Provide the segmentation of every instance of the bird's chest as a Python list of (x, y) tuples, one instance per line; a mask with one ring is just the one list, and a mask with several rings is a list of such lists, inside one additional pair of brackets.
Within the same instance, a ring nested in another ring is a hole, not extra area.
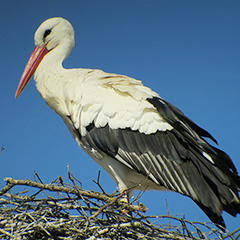
[(66, 105), (66, 99), (64, 87), (64, 82), (62, 81), (60, 76), (54, 76), (54, 77), (46, 75), (47, 76), (37, 77), (35, 80), (37, 89), (41, 96), (49, 107), (62, 117), (63, 116), (69, 115), (69, 111)]

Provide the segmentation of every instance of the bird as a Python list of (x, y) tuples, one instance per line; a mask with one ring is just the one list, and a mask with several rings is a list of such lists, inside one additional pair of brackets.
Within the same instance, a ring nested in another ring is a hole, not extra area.
[(141, 81), (124, 75), (108, 73), (98, 69), (79, 68), (67, 69), (63, 68), (62, 63), (69, 55), (75, 43), (74, 30), (70, 22), (62, 17), (54, 17), (46, 20), (37, 29), (34, 36), (35, 47), (26, 65), (16, 91), (15, 98), (17, 98), (33, 75), (37, 90), (48, 106), (60, 116), (78, 145), (82, 149), (107, 172), (117, 185), (120, 193), (130, 188), (129, 197), (133, 190), (156, 190), (176, 192), (189, 197), (197, 204), (213, 223), (222, 229), (226, 227), (222, 215), (223, 210), (235, 217), (240, 213), (240, 178), (236, 168), (228, 155), (213, 145), (218, 143), (211, 134), (193, 122), (181, 111), (170, 103), (161, 98), (158, 93), (143, 85)]

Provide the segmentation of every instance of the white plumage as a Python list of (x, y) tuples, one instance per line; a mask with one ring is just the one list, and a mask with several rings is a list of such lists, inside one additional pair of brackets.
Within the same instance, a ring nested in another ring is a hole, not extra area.
[(33, 74), (35, 79), (37, 89), (50, 108), (60, 115), (79, 146), (104, 168), (122, 191), (130, 187), (143, 190), (147, 189), (168, 190), (175, 191), (192, 198), (214, 223), (225, 226), (221, 214), (223, 209), (235, 217), (240, 211), (240, 200), (238, 194), (240, 187), (240, 179), (230, 158), (222, 151), (208, 144), (203, 137), (207, 137), (216, 142), (212, 136), (189, 119), (179, 110), (159, 97), (157, 93), (146, 87), (138, 80), (122, 75), (106, 73), (100, 70), (86, 69), (63, 69), (62, 63), (72, 50), (74, 43), (74, 31), (70, 23), (62, 18), (51, 18), (42, 23), (35, 33), (35, 48), (27, 64), (17, 89), (15, 97), (19, 95)]

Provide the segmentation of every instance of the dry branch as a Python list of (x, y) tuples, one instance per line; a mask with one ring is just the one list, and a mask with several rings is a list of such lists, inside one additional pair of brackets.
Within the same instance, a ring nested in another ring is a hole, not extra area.
[(74, 194), (79, 196), (83, 196), (100, 200), (111, 203), (111, 205), (114, 204), (120, 205), (125, 209), (131, 211), (139, 211), (146, 212), (148, 209), (141, 205), (140, 206), (132, 205), (128, 205), (128, 204), (117, 201), (119, 197), (115, 198), (108, 196), (105, 194), (83, 190), (81, 190), (75, 187), (76, 188), (71, 188), (62, 186), (58, 186), (50, 184), (44, 184), (28, 180), (16, 180), (8, 177), (3, 179), (8, 183), (1, 191), (0, 189), (0, 196), (5, 192), (9, 191), (10, 189), (16, 185), (20, 185), (29, 186), (37, 188), (51, 191), (56, 192), (62, 192)]
[[(98, 239), (179, 239), (238, 239), (240, 236), (240, 228), (234, 232), (224, 234), (211, 223), (205, 223), (189, 222), (182, 217), (174, 216), (144, 216), (144, 212), (148, 209), (141, 205), (130, 205), (120, 201), (121, 194), (113, 194), (111, 195), (80, 189), (76, 183), (81, 183), (69, 172), (69, 178), (73, 184), (68, 184), (63, 182), (62, 178), (58, 178), (50, 184), (44, 184), (39, 176), (35, 172), (35, 181), (25, 180), (18, 180), (11, 178), (5, 178), (6, 184), (0, 191), (0, 239), (87, 239), (91, 240)], [(38, 191), (30, 196), (24, 195), (26, 191), (13, 194), (14, 186), (23, 186), (28, 189), (35, 188)], [(128, 210), (130, 214), (126, 215), (123, 210)]]

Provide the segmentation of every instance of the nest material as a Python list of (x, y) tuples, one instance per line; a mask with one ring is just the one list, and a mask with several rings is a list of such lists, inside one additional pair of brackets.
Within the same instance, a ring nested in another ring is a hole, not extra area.
[[(100, 239), (211, 239), (236, 239), (240, 238), (240, 228), (232, 233), (224, 233), (218, 229), (211, 223), (190, 222), (184, 219), (184, 216), (145, 216), (146, 208), (140, 204), (135, 205), (139, 199), (135, 199), (134, 204), (126, 204), (119, 199), (126, 193), (119, 194), (115, 193), (109, 195), (104, 192), (98, 181), (96, 182), (104, 193), (82, 190), (80, 182), (74, 178), (68, 170), (68, 176), (72, 183), (70, 184), (64, 183), (60, 176), (50, 184), (44, 184), (35, 172), (35, 181), (25, 180), (17, 180), (10, 178), (3, 179), (8, 183), (0, 191), (0, 239), (87, 239), (91, 240)], [(28, 189), (33, 187), (38, 190), (30, 196), (25, 195), (29, 190), (25, 190), (16, 194), (12, 194), (10, 190), (14, 187), (21, 185)]]

